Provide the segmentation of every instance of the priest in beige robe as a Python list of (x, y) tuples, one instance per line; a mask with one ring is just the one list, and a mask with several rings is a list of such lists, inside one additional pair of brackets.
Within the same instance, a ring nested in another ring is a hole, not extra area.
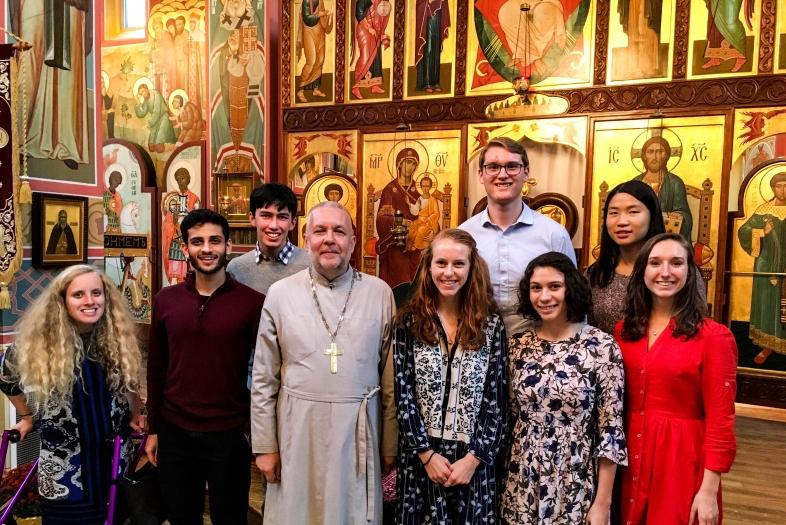
[(394, 302), (391, 290), (381, 279), (357, 271), (348, 264), (355, 245), (352, 222), (346, 208), (329, 200), (313, 207), (307, 219), (306, 240), (313, 261), (310, 267), (270, 286), (261, 317), (253, 368), (251, 413), (253, 450), (258, 465), (268, 483), (263, 522), (267, 525), (334, 524), (382, 524), (381, 474), (393, 466), (396, 449), (396, 428), (392, 367), (389, 349)]

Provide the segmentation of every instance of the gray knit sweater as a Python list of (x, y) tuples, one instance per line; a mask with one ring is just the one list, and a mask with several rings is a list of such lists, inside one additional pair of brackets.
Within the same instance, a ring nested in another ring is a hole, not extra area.
[(260, 259), (259, 263), (256, 262), (256, 249), (230, 260), (226, 270), (239, 282), (246, 285), (263, 294), (267, 294), (269, 287), (277, 281), (307, 268), (310, 264), (311, 260), (308, 252), (298, 247), (294, 247), (294, 250), (286, 265), (279, 261), (267, 261)]

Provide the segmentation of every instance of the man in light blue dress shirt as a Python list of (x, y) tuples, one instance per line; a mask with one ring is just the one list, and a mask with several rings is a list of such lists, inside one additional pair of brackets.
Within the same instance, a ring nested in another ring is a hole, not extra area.
[(479, 252), (488, 264), (495, 298), (505, 322), (508, 336), (519, 333), (527, 326), (527, 322), (517, 311), (519, 305), (518, 290), (519, 282), (529, 262), (538, 255), (551, 251), (563, 252), (576, 264), (575, 252), (569, 234), (563, 226), (528, 207), (522, 200), (521, 193), (529, 174), (529, 164), (526, 151), (522, 144), (507, 137), (499, 137), (490, 141), (481, 153), (478, 176), (487, 193), (487, 208), (463, 223), (460, 227), (471, 234), (477, 243)]

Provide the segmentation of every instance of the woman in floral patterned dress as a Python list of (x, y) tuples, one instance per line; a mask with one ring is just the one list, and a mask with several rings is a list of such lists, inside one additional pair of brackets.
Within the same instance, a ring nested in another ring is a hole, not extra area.
[(396, 524), (470, 524), (498, 524), (498, 483), (494, 464), (505, 435), (507, 388), (507, 347), (504, 325), (496, 310), (487, 266), (477, 251), (475, 242), (467, 232), (450, 228), (437, 234), (421, 259), (417, 274), (418, 287), (412, 300), (397, 316), (393, 338), (399, 439)]
[(539, 319), (535, 326), (509, 341), (510, 410), (512, 417), (511, 452), (507, 467), (508, 475), (502, 499), (501, 517), (507, 524), (572, 525), (583, 524), (608, 525), (613, 484), (617, 466), (627, 464), (627, 454), (622, 424), (623, 368), (619, 348), (611, 335), (584, 323), (592, 302), (588, 283), (566, 256), (554, 251), (534, 258), (527, 268), (519, 286), (521, 314)]

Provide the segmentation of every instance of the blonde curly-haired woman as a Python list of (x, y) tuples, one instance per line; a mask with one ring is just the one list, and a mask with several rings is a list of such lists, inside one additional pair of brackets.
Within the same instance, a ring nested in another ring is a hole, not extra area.
[(64, 269), (31, 306), (22, 318), (15, 344), (4, 356), (0, 388), (9, 398), (22, 420), (16, 426), (24, 438), (37, 422), (42, 441), (38, 474), (44, 525), (66, 524), (101, 525), (106, 518), (111, 464), (111, 451), (107, 440), (116, 434), (128, 434), (132, 428), (140, 430), (143, 424), (137, 392), (141, 358), (131, 318), (115, 285), (93, 266), (77, 265)]

